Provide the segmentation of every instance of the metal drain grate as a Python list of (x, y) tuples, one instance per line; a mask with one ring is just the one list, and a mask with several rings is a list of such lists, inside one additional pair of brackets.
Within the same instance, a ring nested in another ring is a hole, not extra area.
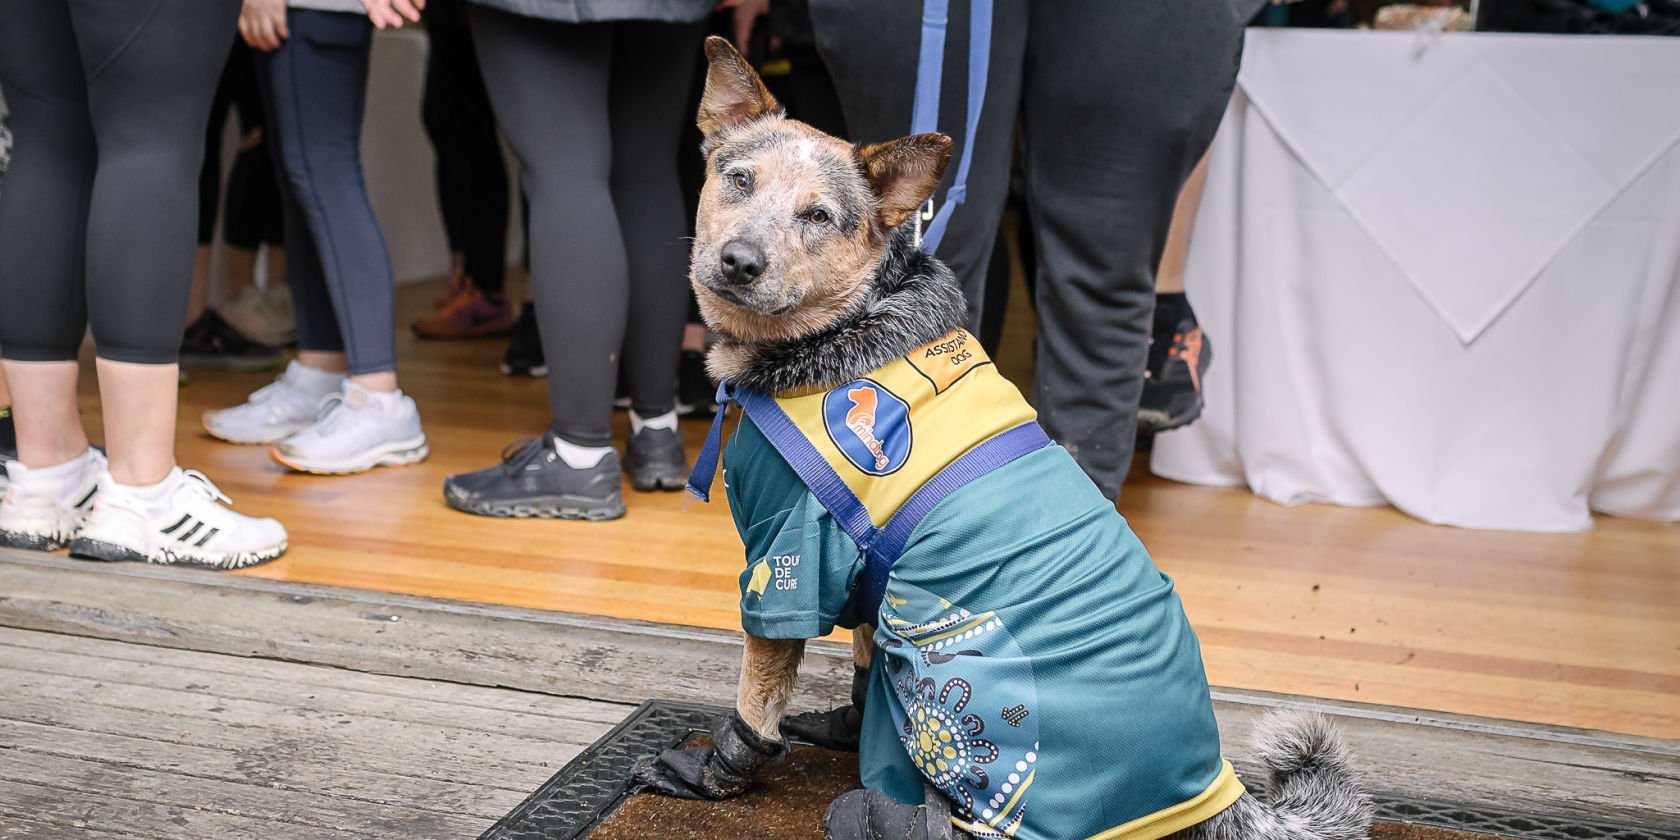
[[(633, 761), (642, 756), (679, 745), (724, 710), (715, 707), (650, 700), (558, 772), (516, 808), (481, 835), (480, 840), (577, 840), (588, 836), (624, 799)], [(1379, 819), (1524, 840), (1680, 840), (1680, 834), (1613, 824), (1561, 820), (1497, 812), (1448, 803), (1376, 797)]]
[(632, 765), (641, 756), (677, 746), (696, 730), (704, 729), (711, 718), (725, 710), (713, 707), (650, 700), (557, 772), (534, 793), (485, 832), (479, 840), (573, 840), (587, 836), (624, 798)]

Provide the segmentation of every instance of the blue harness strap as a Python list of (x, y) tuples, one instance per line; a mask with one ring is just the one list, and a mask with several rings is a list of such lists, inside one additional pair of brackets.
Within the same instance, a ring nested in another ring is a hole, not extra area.
[[(988, 82), (992, 23), (992, 0), (972, 0), (970, 7), (969, 64), (964, 139), (957, 170), (944, 202), (922, 233), (921, 243), (924, 250), (932, 254), (941, 242), (955, 208), (966, 200), (966, 184), (976, 144), (975, 140)], [(922, 27), (911, 129), (914, 135), (938, 130), (938, 122), (949, 0), (924, 0)]]
[(911, 535), (926, 516), (946, 498), (972, 481), (1019, 458), (1048, 446), (1051, 442), (1039, 423), (1032, 421), (1004, 431), (983, 442), (949, 464), (917, 491), (884, 526), (870, 548), (863, 577), (854, 597), (862, 610), (859, 615), (874, 616), (878, 614), (889, 574)]
[(867, 555), (865, 569), (853, 597), (861, 616), (877, 615), (890, 572), (915, 529), (940, 502), (975, 479), (1050, 444), (1048, 436), (1036, 422), (1028, 422), (995, 435), (954, 460), (917, 490), (882, 528), (876, 528), (867, 509), (840, 476), (772, 397), (749, 389), (733, 389), (726, 385), (719, 387), (717, 398), (720, 408), (694, 467), (686, 489), (708, 503), (721, 449), (723, 421), (729, 402), (738, 402), (768, 440), (841, 527)]

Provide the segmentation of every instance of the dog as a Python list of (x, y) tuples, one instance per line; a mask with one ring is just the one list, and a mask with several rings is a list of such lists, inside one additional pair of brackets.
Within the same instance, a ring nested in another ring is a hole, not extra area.
[[(634, 768), (634, 783), (658, 793), (704, 799), (730, 798), (748, 788), (757, 769), (787, 751), (784, 733), (815, 744), (859, 751), (863, 786), (830, 804), (823, 827), (828, 840), (1011, 838), (1030, 840), (1350, 840), (1367, 836), (1373, 808), (1346, 747), (1323, 717), (1288, 712), (1263, 719), (1255, 737), (1272, 796), (1249, 794), (1221, 755), (1200, 650), (1176, 595), (1124, 521), (1065, 452), (1045, 438), (1032, 410), (965, 329), (967, 308), (952, 272), (918, 246), (914, 217), (939, 184), (950, 155), (950, 138), (928, 133), (859, 148), (786, 117), (750, 66), (723, 38), (706, 42), (709, 67), (698, 118), (707, 165), (690, 274), (703, 318), (720, 339), (707, 358), (710, 370), (745, 414), (723, 459), (733, 516), (746, 544), (748, 565), (741, 578), (744, 657), (735, 712), (712, 723), (712, 745), (645, 757)], [(855, 627), (852, 705), (826, 713), (783, 718), (805, 644), (837, 626)], [(690, 486), (708, 496), (722, 429), (721, 411)]]

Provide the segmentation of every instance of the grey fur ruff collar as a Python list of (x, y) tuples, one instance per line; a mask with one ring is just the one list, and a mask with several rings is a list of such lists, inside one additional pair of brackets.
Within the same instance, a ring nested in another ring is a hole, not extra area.
[(967, 305), (953, 271), (913, 243), (909, 224), (895, 229), (875, 275), (856, 303), (838, 321), (821, 331), (796, 339), (752, 344), (724, 341), (743, 357), (730, 384), (773, 395), (785, 392), (829, 388), (862, 377), (912, 350), (946, 335), (967, 323)]

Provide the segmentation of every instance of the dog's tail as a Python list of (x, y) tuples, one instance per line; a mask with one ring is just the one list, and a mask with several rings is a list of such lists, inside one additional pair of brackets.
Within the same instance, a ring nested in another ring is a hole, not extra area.
[(1368, 836), (1374, 808), (1342, 736), (1324, 716), (1312, 712), (1286, 711), (1270, 713), (1256, 725), (1253, 739), (1256, 756), (1270, 776), (1260, 786), (1263, 798), (1247, 794), (1218, 816), (1182, 833), (1187, 840), (1365, 840)]

